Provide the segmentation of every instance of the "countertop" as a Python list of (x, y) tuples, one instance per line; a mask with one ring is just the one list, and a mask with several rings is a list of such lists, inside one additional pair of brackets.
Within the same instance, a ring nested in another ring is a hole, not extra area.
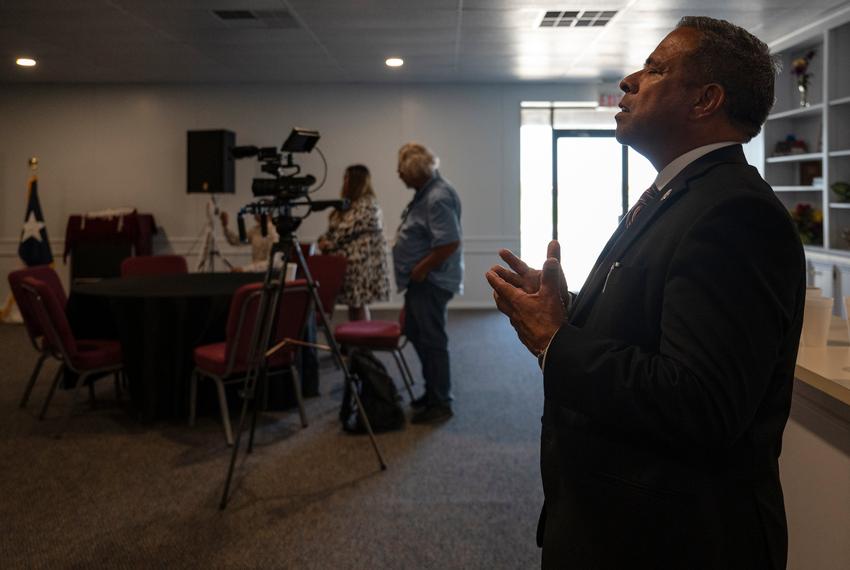
[(850, 406), (850, 342), (848, 342), (848, 333), (847, 322), (838, 317), (833, 317), (830, 328), (827, 347), (810, 347), (800, 346), (797, 359), (795, 374), (796, 378), (846, 404)]

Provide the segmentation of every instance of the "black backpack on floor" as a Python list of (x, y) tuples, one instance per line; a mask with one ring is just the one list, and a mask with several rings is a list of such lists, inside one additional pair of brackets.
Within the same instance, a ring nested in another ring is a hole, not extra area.
[[(352, 375), (356, 377), (354, 382), (373, 431), (378, 432), (402, 429), (405, 423), (405, 416), (400, 403), (401, 399), (392, 380), (382, 362), (375, 357), (370, 350), (362, 349), (352, 349), (349, 358), (349, 368)], [(339, 415), (344, 430), (351, 433), (367, 433), (362, 422), (349, 384), (347, 382)]]

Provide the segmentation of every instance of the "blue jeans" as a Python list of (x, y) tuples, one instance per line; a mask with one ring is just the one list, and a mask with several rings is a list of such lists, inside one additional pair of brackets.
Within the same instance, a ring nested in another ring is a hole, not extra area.
[(447, 304), (454, 294), (427, 281), (420, 283), (409, 283), (405, 296), (405, 322), (404, 333), (413, 345), (422, 364), (422, 371), (425, 382), (426, 404), (430, 406), (451, 402), (452, 398), (450, 391), (451, 387), (448, 341), (446, 330), (447, 312)]

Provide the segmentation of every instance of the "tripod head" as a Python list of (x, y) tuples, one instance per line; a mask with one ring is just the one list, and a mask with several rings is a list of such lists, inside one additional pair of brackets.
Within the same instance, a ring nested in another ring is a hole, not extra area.
[[(237, 221), (240, 241), (247, 242), (247, 234), (244, 219), (244, 214), (251, 214), (259, 217), (262, 235), (266, 237), (268, 220), (271, 219), (281, 240), (290, 239), (305, 218), (315, 211), (320, 211), (330, 208), (341, 211), (347, 210), (350, 204), (348, 199), (332, 200), (313, 200), (307, 195), (294, 200), (287, 195), (279, 195), (269, 199), (263, 199), (248, 204), (241, 209), (237, 216)], [(294, 213), (297, 208), (299, 213)]]

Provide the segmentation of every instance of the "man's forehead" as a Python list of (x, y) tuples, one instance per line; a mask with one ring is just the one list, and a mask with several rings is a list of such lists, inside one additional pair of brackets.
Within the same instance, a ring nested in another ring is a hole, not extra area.
[(646, 65), (657, 65), (673, 58), (681, 55), (697, 47), (700, 33), (698, 30), (687, 27), (683, 27), (675, 29), (671, 32), (662, 40), (651, 54), (646, 58)]

